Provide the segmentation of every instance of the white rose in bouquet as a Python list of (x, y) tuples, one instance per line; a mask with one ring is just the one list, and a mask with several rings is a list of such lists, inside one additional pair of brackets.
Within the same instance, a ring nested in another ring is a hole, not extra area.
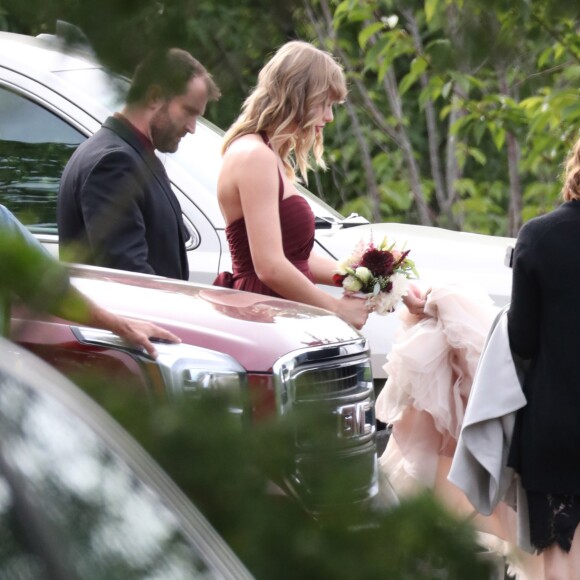
[(361, 290), (362, 286), (362, 282), (358, 279), (351, 275), (347, 275), (343, 282), (343, 288), (348, 292), (355, 293)]

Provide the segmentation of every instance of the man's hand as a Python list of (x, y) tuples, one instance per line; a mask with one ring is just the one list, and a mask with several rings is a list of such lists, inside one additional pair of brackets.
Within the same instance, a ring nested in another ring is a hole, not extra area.
[(176, 335), (154, 324), (145, 321), (130, 319), (118, 316), (118, 320), (114, 327), (108, 329), (129, 342), (138, 346), (142, 346), (148, 353), (151, 357), (156, 358), (158, 354), (150, 339), (155, 338), (174, 343), (179, 343), (182, 341)]
[(152, 323), (145, 321), (123, 317), (101, 307), (93, 302), (87, 297), (71, 287), (72, 292), (84, 306), (86, 314), (68, 317), (83, 324), (111, 331), (134, 345), (143, 347), (151, 357), (156, 358), (158, 354), (150, 339), (155, 338), (174, 343), (182, 342), (176, 335)]

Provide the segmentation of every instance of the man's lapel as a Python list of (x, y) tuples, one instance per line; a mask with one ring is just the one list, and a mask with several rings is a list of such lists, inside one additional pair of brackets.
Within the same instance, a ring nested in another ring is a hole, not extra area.
[(152, 148), (148, 148), (141, 141), (134, 131), (129, 128), (125, 122), (114, 117), (108, 117), (103, 125), (117, 134), (133, 148), (140, 156), (151, 172), (153, 176), (160, 185), (175, 213), (180, 227), (180, 232), (184, 240), (187, 238), (183, 229), (183, 222), (181, 209), (178, 201), (171, 188), (170, 182), (164, 167)]

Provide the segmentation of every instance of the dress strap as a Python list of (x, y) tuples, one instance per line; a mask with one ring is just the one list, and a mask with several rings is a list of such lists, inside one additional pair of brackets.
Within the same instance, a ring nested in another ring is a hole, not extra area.
[[(279, 185), (279, 201), (282, 201), (284, 194), (284, 184), (282, 175), (278, 167)], [(272, 150), (272, 146), (271, 145), (268, 137), (265, 131), (259, 131), (258, 135), (259, 134), (263, 140), (266, 145)]]
[(272, 149), (269, 139), (265, 131), (261, 130), (263, 131), (259, 131), (258, 133), (263, 140), (266, 145), (271, 149)]

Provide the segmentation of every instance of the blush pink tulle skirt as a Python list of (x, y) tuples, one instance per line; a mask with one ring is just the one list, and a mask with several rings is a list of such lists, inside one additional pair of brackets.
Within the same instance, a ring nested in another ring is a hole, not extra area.
[(401, 308), (402, 325), (385, 365), (388, 379), (376, 402), (377, 419), (392, 425), (392, 433), (385, 451), (379, 459), (381, 478), (400, 498), (430, 488), (447, 508), (458, 517), (469, 519), (473, 524), (483, 545), (507, 559), (510, 573), (520, 580), (543, 580), (542, 557), (525, 553), (517, 547), (516, 515), (512, 508), (502, 502), (489, 517), (477, 514), (461, 490), (446, 480), (460, 431), (474, 375), (488, 332), (498, 311), (489, 296), (480, 289), (468, 286), (433, 287), (428, 297), (425, 311), (429, 318), (420, 319)]

